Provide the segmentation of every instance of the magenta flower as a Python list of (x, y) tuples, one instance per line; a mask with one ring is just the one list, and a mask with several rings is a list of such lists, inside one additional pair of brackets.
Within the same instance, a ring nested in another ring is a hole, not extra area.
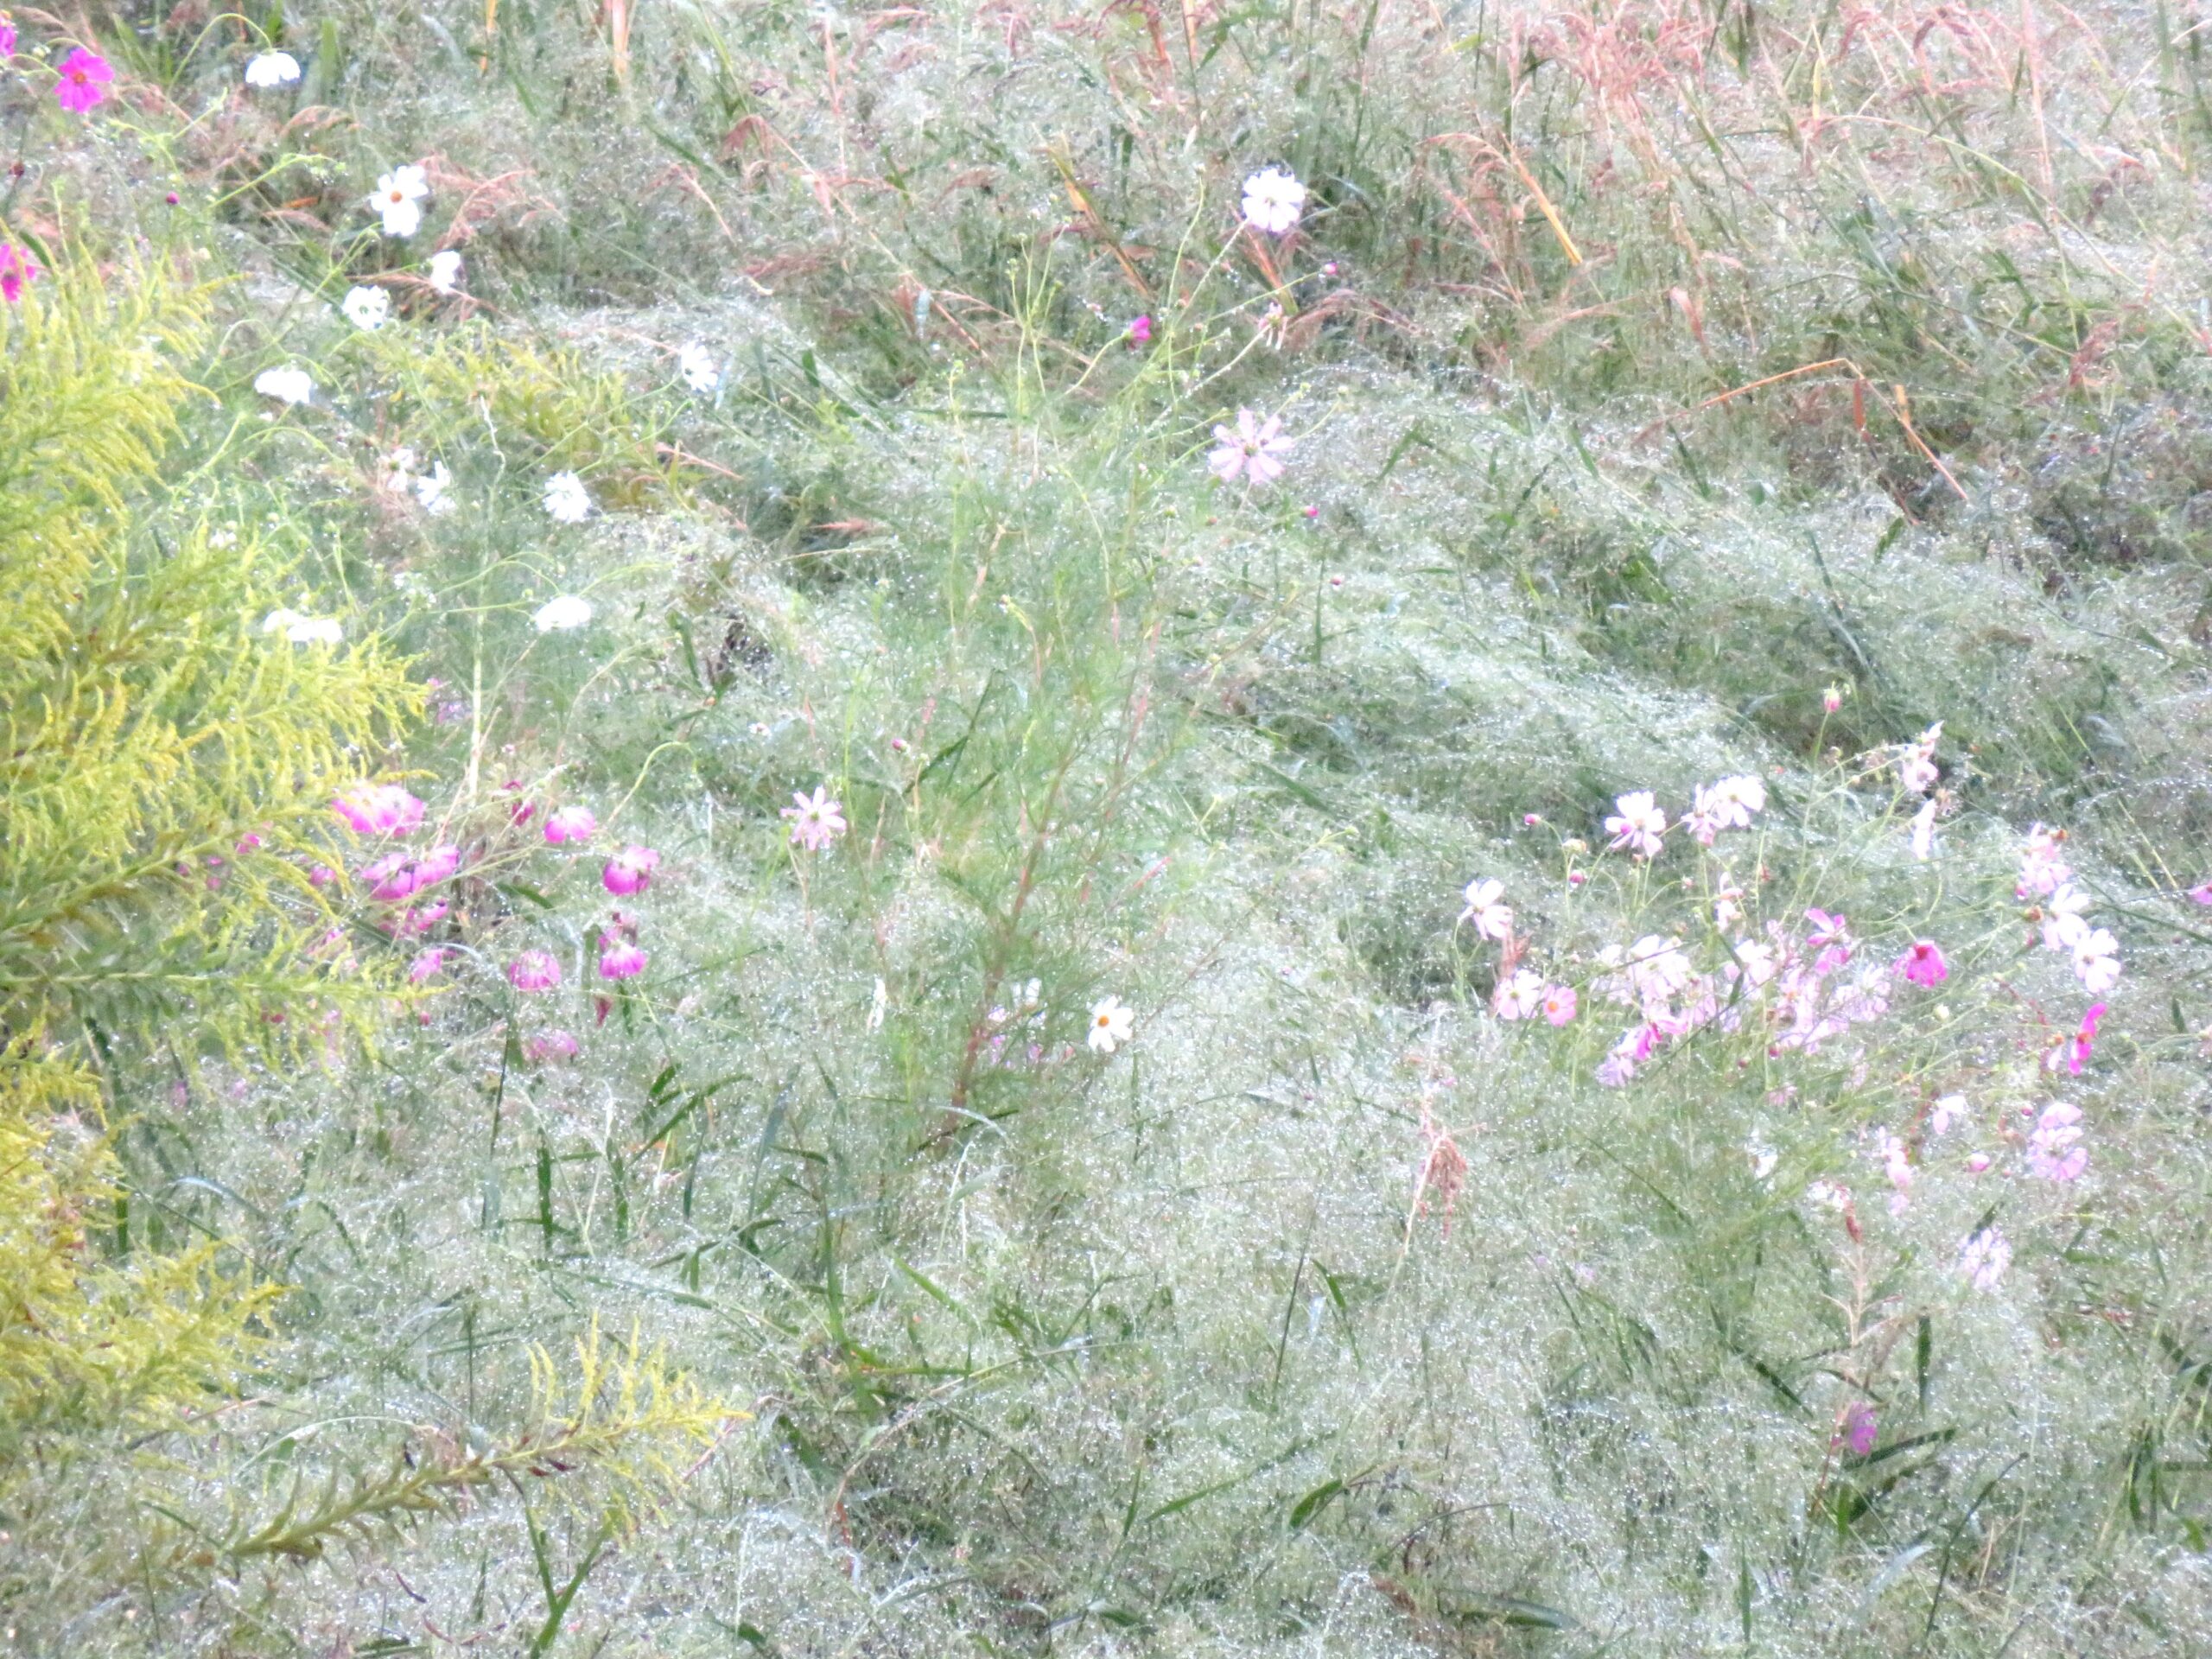
[(608, 934), (602, 934), (601, 941), (601, 950), (598, 965), (601, 976), (613, 982), (632, 977), (642, 971), (647, 961), (646, 953), (633, 943)]
[(334, 809), (358, 835), (406, 834), (422, 822), (424, 810), (423, 804), (402, 787), (360, 781), (347, 786), (333, 802)]
[(0, 243), (0, 300), (10, 304), (18, 302), (29, 282), (38, 274), (38, 268), (27, 257), (22, 251), (10, 244)]
[(1281, 435), (1281, 419), (1270, 416), (1263, 424), (1248, 410), (1239, 409), (1235, 429), (1217, 423), (1212, 429), (1217, 448), (1209, 455), (1209, 467), (1222, 482), (1234, 482), (1241, 473), (1251, 485), (1265, 486), (1282, 475), (1287, 467), (1279, 457), (1291, 450), (1293, 441)]
[(410, 963), (407, 971), (407, 978), (410, 983), (422, 984), (440, 972), (443, 965), (445, 952), (442, 947), (432, 947), (419, 953)]
[(447, 916), (450, 907), (446, 901), (442, 900), (430, 906), (406, 911), (399, 920), (401, 932), (427, 933)]
[(533, 994), (550, 990), (559, 986), (562, 981), (562, 971), (558, 961), (550, 952), (542, 950), (530, 950), (520, 953), (508, 966), (505, 976), (517, 990)]
[(2065, 1038), (2050, 1052), (2046, 1060), (2047, 1070), (2056, 1071), (2063, 1065), (2069, 1074), (2079, 1076), (2092, 1052), (2098, 1025), (2107, 1007), (2101, 1001), (2092, 1005), (2087, 1009), (2076, 1033)]
[(1932, 988), (1948, 977), (1948, 964), (1939, 945), (1925, 939), (1916, 941), (1894, 965), (1908, 982), (1927, 988)]
[(1128, 328), (1128, 336), (1133, 346), (1148, 343), (1152, 337), (1153, 325), (1149, 315), (1140, 315), (1130, 322)]
[(1853, 1454), (1863, 1458), (1872, 1452), (1876, 1442), (1878, 1429), (1876, 1414), (1866, 1401), (1853, 1400), (1846, 1409), (1838, 1439)]
[(626, 897), (642, 891), (648, 886), (660, 860), (658, 851), (645, 847), (630, 846), (609, 861), (603, 870), (602, 881), (607, 891), (613, 895)]
[(572, 842), (580, 843), (589, 839), (595, 833), (598, 827), (595, 817), (588, 808), (580, 805), (562, 808), (549, 814), (543, 827), (544, 840), (550, 844), (559, 845)]
[(791, 821), (790, 841), (810, 852), (820, 852), (845, 833), (849, 826), (842, 815), (842, 804), (830, 798), (825, 785), (817, 787), (811, 797), (801, 792), (794, 792), (795, 807), (784, 809), (780, 816)]
[(525, 1039), (523, 1046), (525, 1058), (533, 1064), (541, 1064), (552, 1059), (572, 1059), (578, 1054), (580, 1046), (574, 1036), (562, 1029), (552, 1028), (534, 1034)]
[(17, 42), (17, 33), (11, 22), (0, 18), (0, 58), (11, 58), (16, 53)]
[(114, 80), (114, 72), (105, 60), (79, 46), (59, 67), (60, 79), (55, 90), (58, 101), (65, 111), (82, 112), (102, 102), (106, 95), (103, 88)]
[(2187, 896), (2199, 906), (2212, 906), (2212, 880), (2208, 880), (2189, 890)]

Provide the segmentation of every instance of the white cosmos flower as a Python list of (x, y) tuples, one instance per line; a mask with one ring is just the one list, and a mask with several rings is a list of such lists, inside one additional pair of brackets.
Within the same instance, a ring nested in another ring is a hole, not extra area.
[(535, 613), (532, 621), (540, 633), (559, 631), (569, 631), (582, 627), (591, 621), (594, 609), (589, 601), (579, 596), (563, 595), (551, 600)]
[(314, 393), (313, 382), (306, 371), (295, 367), (265, 369), (254, 379), (254, 389), (257, 393), (295, 405), (308, 404)]
[(445, 463), (435, 462), (429, 473), (416, 476), (412, 481), (413, 493), (425, 512), (435, 516), (452, 512), (454, 504), (450, 496), (451, 475)]
[(2099, 996), (2110, 990), (2122, 975), (2116, 939), (2107, 929), (2094, 928), (2079, 938), (2072, 946), (2073, 965), (2087, 993)]
[(684, 380), (694, 391), (703, 395), (714, 391), (720, 384), (720, 371), (712, 356), (702, 344), (694, 342), (683, 346), (679, 353), (679, 368)]
[(1911, 822), (1911, 848), (1914, 858), (1920, 861), (1927, 861), (1933, 855), (1937, 802), (1931, 798), (1918, 810)]
[(1134, 1013), (1116, 997), (1109, 995), (1092, 1007), (1090, 1015), (1087, 1045), (1094, 1052), (1109, 1055), (1115, 1052), (1118, 1046), (1131, 1040), (1134, 1030)]
[(1274, 166), (1252, 174), (1244, 182), (1242, 207), (1244, 221), (1269, 234), (1281, 235), (1297, 226), (1307, 193), (1305, 186), (1289, 170)]
[(285, 607), (271, 611), (264, 620), (261, 628), (264, 633), (283, 632), (289, 642), (295, 644), (324, 644), (336, 645), (343, 641), (342, 626), (336, 619), (311, 617)]
[(390, 316), (391, 305), (389, 294), (380, 287), (356, 285), (349, 289), (340, 308), (346, 315), (358, 328), (372, 333), (381, 327)]
[(456, 251), (444, 250), (432, 254), (429, 262), (429, 281), (435, 289), (442, 294), (451, 295), (458, 292), (463, 268), (462, 256)]
[(430, 194), (423, 169), (419, 166), (404, 165), (379, 177), (376, 191), (368, 198), (369, 205), (381, 215), (385, 234), (398, 238), (411, 237), (420, 226), (422, 219), (421, 200)]
[(248, 62), (244, 73), (245, 83), (251, 87), (270, 88), (297, 82), (301, 78), (301, 66), (289, 53), (273, 50), (258, 54)]
[(547, 480), (543, 497), (543, 507), (556, 522), (573, 524), (583, 522), (592, 511), (592, 502), (585, 486), (575, 473), (565, 471), (553, 475)]

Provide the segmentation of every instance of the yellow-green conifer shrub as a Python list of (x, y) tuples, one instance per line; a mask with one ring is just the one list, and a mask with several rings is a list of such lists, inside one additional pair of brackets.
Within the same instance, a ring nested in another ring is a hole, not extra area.
[(83, 270), (41, 284), (0, 313), (0, 1484), (38, 1435), (149, 1426), (202, 1399), (241, 1361), (267, 1295), (213, 1249), (111, 1255), (116, 1177), (99, 1071), (156, 1037), (187, 1058), (211, 1045), (299, 1045), (385, 993), (308, 950), (334, 923), (302, 865), (334, 790), (408, 712), (413, 696), (397, 663), (373, 645), (297, 646), (259, 627), (283, 571), (242, 537), (236, 543), (204, 524), (171, 534), (157, 506), (156, 472), (179, 411), (197, 392), (176, 366), (201, 340), (201, 298), (154, 272), (128, 272), (111, 287)]

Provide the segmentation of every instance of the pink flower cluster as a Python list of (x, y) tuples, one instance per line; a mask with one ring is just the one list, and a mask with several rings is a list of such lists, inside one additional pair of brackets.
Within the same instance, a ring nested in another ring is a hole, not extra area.
[[(648, 953), (637, 943), (639, 918), (616, 908), (601, 929), (596, 967), (600, 978), (619, 982), (639, 976), (647, 965)], [(607, 857), (601, 870), (601, 885), (607, 893), (620, 899), (631, 897), (648, 888), (661, 860), (657, 849), (632, 844)], [(563, 980), (559, 961), (547, 950), (532, 949), (519, 953), (507, 966), (506, 977), (517, 990), (534, 995), (557, 989)], [(600, 823), (590, 807), (572, 804), (549, 811), (543, 822), (542, 835), (548, 846), (580, 848), (599, 834)], [(573, 1058), (579, 1049), (575, 1038), (563, 1031), (548, 1030), (526, 1039), (524, 1051), (533, 1061)], [(518, 826), (536, 815), (535, 804), (518, 800), (509, 817)], [(603, 1020), (611, 1005), (602, 998), (599, 1014)]]
[(2067, 953), (2083, 989), (2093, 997), (2109, 992), (2122, 976), (2117, 941), (2108, 930), (2093, 925), (2085, 914), (2089, 900), (2073, 881), (2074, 873), (2063, 858), (2064, 831), (2049, 830), (2038, 822), (2031, 828), (2023, 852), (2016, 896), (2041, 900), (2031, 916), (2040, 924), (2040, 940), (2046, 950)]
[(356, 834), (363, 836), (403, 835), (420, 825), (425, 810), (423, 802), (398, 785), (373, 784), (365, 780), (347, 785), (333, 802), (334, 809)]
[(1651, 791), (1630, 791), (1616, 798), (1614, 813), (1604, 819), (1608, 850), (1626, 851), (1637, 859), (1649, 860), (1659, 856), (1670, 828), (1686, 829), (1700, 845), (1711, 848), (1722, 830), (1750, 828), (1753, 816), (1765, 809), (1767, 796), (1764, 783), (1754, 775), (1741, 774), (1694, 786), (1692, 808), (1672, 825)]

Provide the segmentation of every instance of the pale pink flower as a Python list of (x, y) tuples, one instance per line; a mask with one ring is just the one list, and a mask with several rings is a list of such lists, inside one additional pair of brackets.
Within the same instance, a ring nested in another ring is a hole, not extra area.
[(630, 846), (608, 861), (602, 874), (602, 883), (607, 892), (617, 896), (629, 896), (644, 890), (649, 884), (660, 860), (658, 851), (645, 847)]
[(1548, 988), (1544, 993), (1541, 1003), (1541, 1011), (1544, 1018), (1554, 1027), (1564, 1027), (1575, 1018), (1578, 1009), (1578, 995), (1573, 987), (1556, 983)]
[(2041, 935), (2045, 950), (2071, 951), (2092, 930), (2084, 914), (2088, 904), (2088, 897), (2069, 883), (2061, 883), (2051, 893), (2043, 908)]
[(1955, 1122), (1963, 1120), (1969, 1109), (1967, 1102), (1963, 1095), (1951, 1094), (1938, 1098), (1933, 1103), (1929, 1121), (1929, 1131), (1931, 1136), (1940, 1137), (1947, 1134)]
[(445, 953), (442, 947), (433, 947), (423, 950), (413, 958), (407, 970), (406, 976), (410, 983), (421, 984), (438, 974), (443, 967)]
[(1948, 964), (1940, 946), (1932, 941), (1923, 939), (1915, 941), (1893, 966), (1908, 982), (1926, 988), (1932, 988), (1948, 977)]
[(2089, 931), (2074, 943), (2072, 952), (2074, 968), (2087, 993), (2100, 996), (2110, 991), (2122, 976), (2116, 940), (2107, 929), (2097, 928)]
[(601, 941), (601, 951), (598, 963), (599, 972), (603, 978), (612, 981), (626, 979), (641, 972), (646, 964), (646, 953), (633, 943), (610, 934), (602, 934)]
[(2063, 855), (2063, 830), (2052, 830), (2039, 822), (2032, 823), (2022, 851), (2020, 871), (2016, 885), (2016, 896), (2024, 899), (2032, 895), (2050, 896), (2071, 879), (2072, 873)]
[(1531, 1018), (1538, 1012), (1545, 995), (1544, 983), (1539, 976), (1525, 969), (1517, 970), (1497, 984), (1491, 998), (1492, 1012), (1503, 1020), (1516, 1020)]
[(1889, 969), (1875, 963), (1863, 968), (1850, 982), (1839, 982), (1833, 1005), (1835, 1016), (1849, 1023), (1865, 1023), (1881, 1017), (1887, 1012), (1891, 987)]
[(531, 1035), (524, 1040), (523, 1046), (525, 1058), (532, 1063), (542, 1064), (549, 1060), (574, 1058), (580, 1050), (577, 1039), (565, 1030), (552, 1028)]
[(539, 993), (556, 988), (562, 982), (562, 972), (559, 962), (550, 952), (542, 950), (530, 950), (520, 953), (507, 967), (506, 976), (516, 989), (527, 993)]
[(1991, 1155), (1986, 1153), (1977, 1152), (1968, 1155), (1965, 1161), (1969, 1173), (1978, 1174), (1986, 1173), (1993, 1162)]
[(333, 802), (334, 809), (358, 835), (404, 834), (422, 823), (424, 804), (402, 787), (362, 781), (347, 785)]
[(1940, 775), (1933, 759), (1934, 749), (1942, 734), (1942, 723), (1939, 721), (1926, 729), (1913, 743), (1903, 747), (1897, 760), (1900, 785), (1910, 793), (1924, 794), (1936, 785)]
[(1780, 963), (1776, 951), (1772, 946), (1753, 939), (1745, 938), (1734, 942), (1732, 951), (1748, 988), (1755, 991), (1768, 983), (1779, 970)]
[(2044, 1109), (2028, 1141), (2027, 1157), (2030, 1172), (2040, 1179), (2062, 1183), (2075, 1181), (2084, 1172), (2088, 1160), (2088, 1148), (2079, 1144), (2083, 1133), (2079, 1127), (2082, 1115), (2078, 1108), (2064, 1103), (2055, 1103)]
[(1715, 879), (1713, 895), (1714, 927), (1724, 931), (1743, 919), (1744, 913), (1741, 904), (1743, 894), (1741, 887), (1730, 872), (1723, 868)]
[(1849, 961), (1854, 945), (1848, 931), (1847, 918), (1840, 913), (1831, 913), (1815, 906), (1803, 912), (1808, 926), (1807, 944), (1815, 953), (1813, 969), (1819, 976), (1832, 973)]
[(1217, 423), (1212, 429), (1217, 448), (1209, 454), (1209, 467), (1222, 482), (1233, 482), (1242, 474), (1250, 485), (1264, 486), (1281, 476), (1287, 468), (1280, 458), (1293, 448), (1293, 441), (1281, 435), (1281, 417), (1270, 416), (1262, 424), (1248, 408), (1238, 410), (1236, 429)]
[(1511, 936), (1514, 912), (1503, 902), (1503, 884), (1496, 879), (1484, 878), (1470, 882), (1462, 894), (1466, 905), (1459, 919), (1471, 923), (1479, 938), (1501, 943)]
[(1986, 1293), (1993, 1290), (2005, 1276), (2012, 1262), (2012, 1248), (2001, 1231), (1995, 1227), (1986, 1227), (1962, 1241), (1958, 1269), (1976, 1290)]
[(1633, 791), (1616, 798), (1616, 814), (1605, 819), (1604, 827), (1614, 837), (1608, 844), (1612, 850), (1627, 849), (1637, 857), (1650, 859), (1660, 853), (1668, 825), (1665, 813), (1657, 807), (1652, 791)]
[(73, 49), (59, 67), (59, 79), (54, 92), (61, 109), (73, 113), (82, 112), (101, 103), (106, 95), (105, 87), (115, 79), (113, 69), (105, 59), (80, 47)]
[(849, 826), (842, 815), (842, 804), (830, 798), (825, 785), (817, 787), (811, 797), (801, 792), (794, 792), (795, 807), (784, 809), (780, 816), (791, 821), (790, 842), (810, 852), (820, 852), (845, 833)]
[(572, 842), (582, 843), (595, 834), (598, 827), (594, 814), (588, 808), (580, 804), (563, 807), (549, 814), (543, 827), (544, 840), (550, 844), (559, 845)]
[(1718, 830), (1749, 827), (1752, 814), (1764, 810), (1767, 794), (1763, 782), (1754, 775), (1744, 774), (1725, 778), (1710, 786), (1696, 785), (1692, 809), (1682, 821), (1701, 845), (1711, 846)]

